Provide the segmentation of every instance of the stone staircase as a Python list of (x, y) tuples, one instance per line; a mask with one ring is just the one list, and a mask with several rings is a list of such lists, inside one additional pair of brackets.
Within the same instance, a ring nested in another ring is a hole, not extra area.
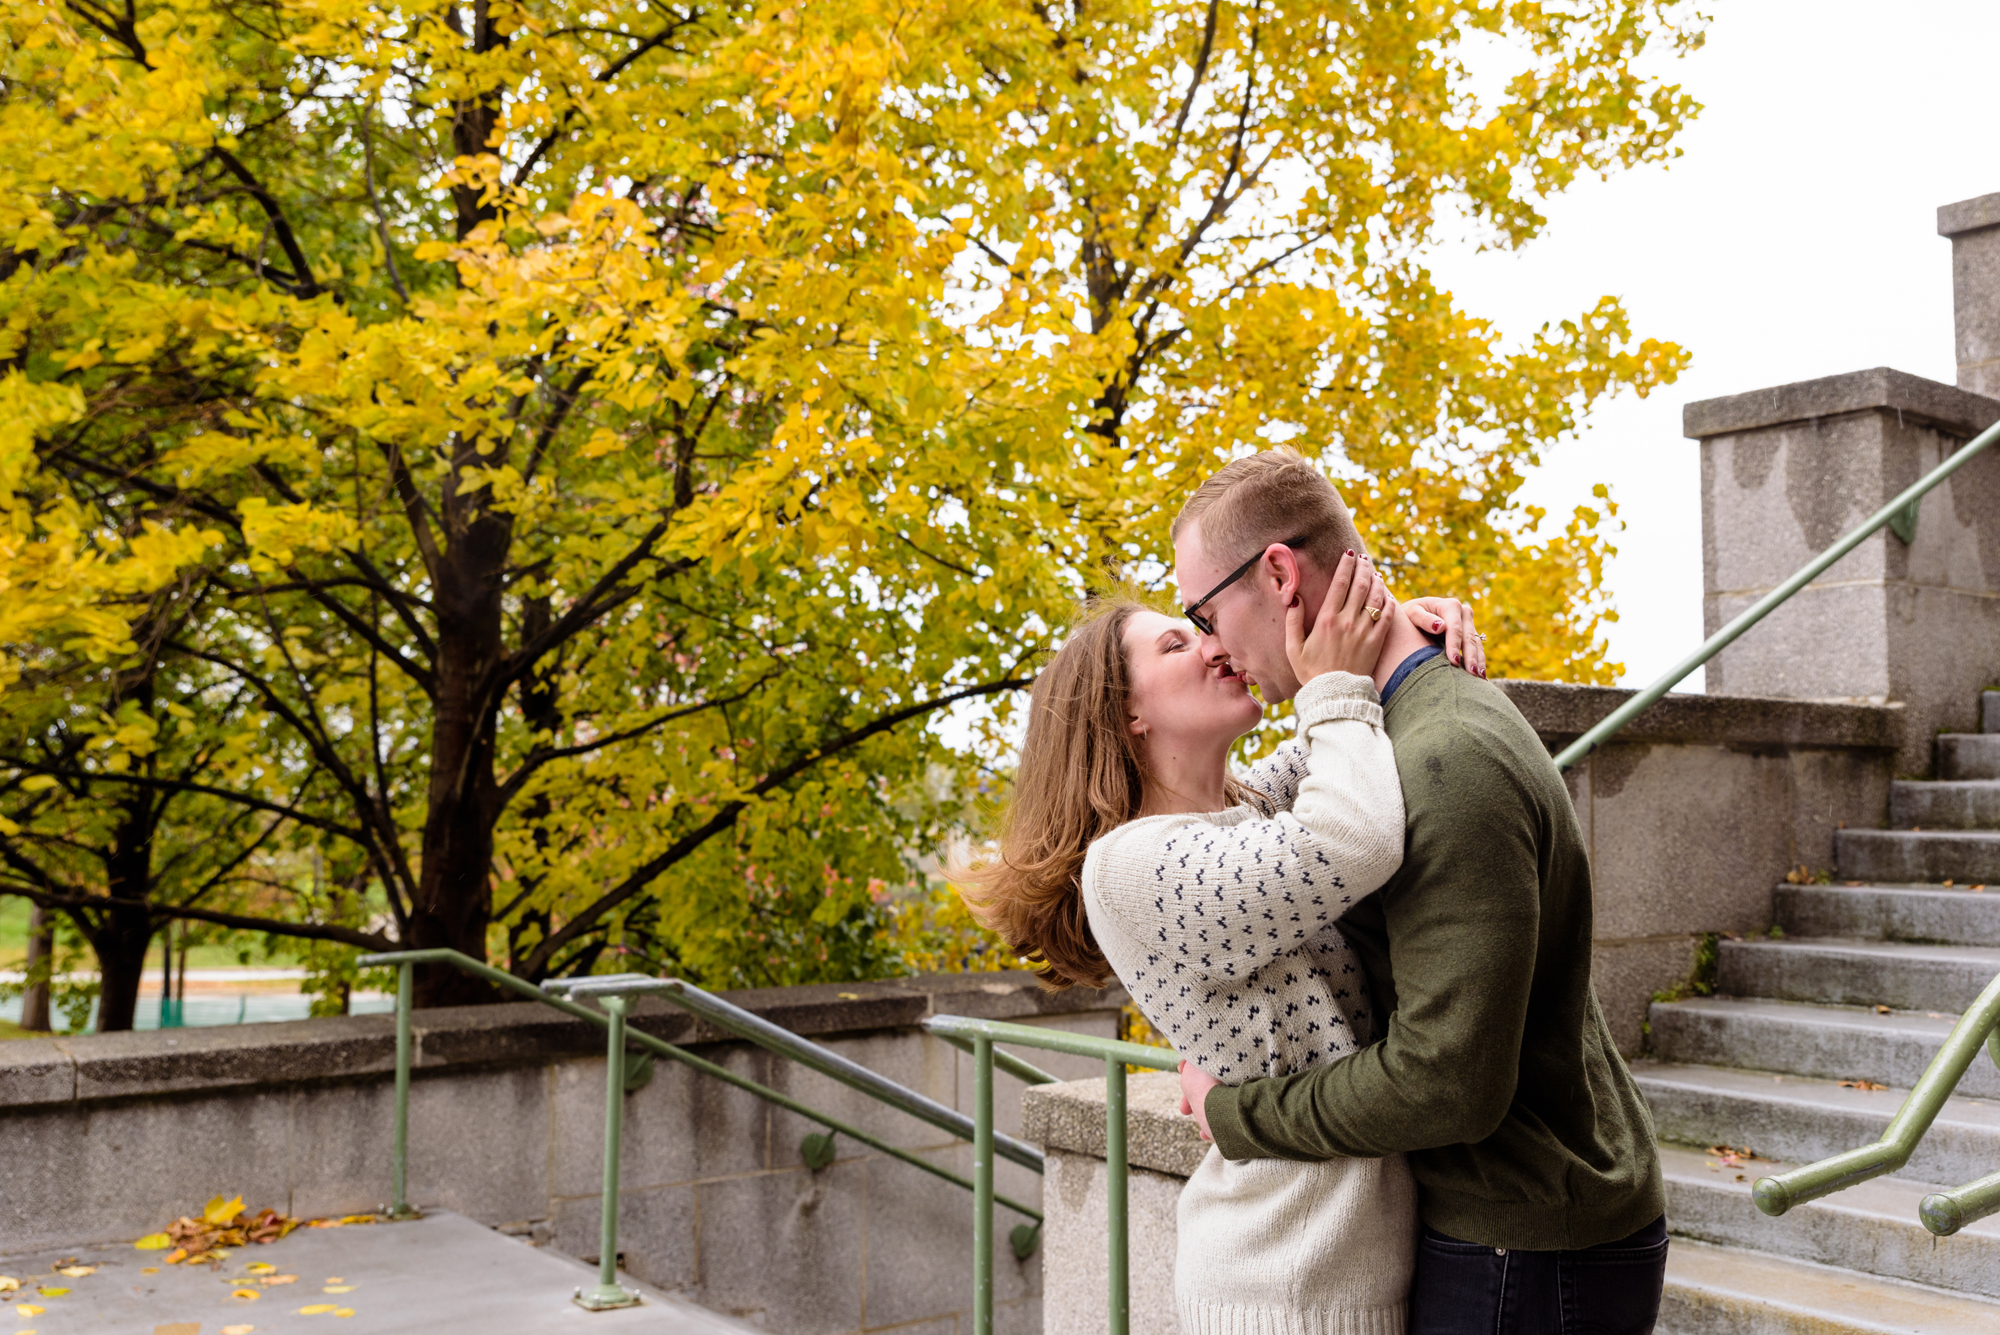
[[(1903, 1171), (1768, 1219), (1750, 1201), (1755, 1178), (1877, 1140), (1960, 1013), (2000, 971), (2000, 691), (1982, 696), (1982, 733), (1938, 737), (1936, 781), (1895, 783), (1889, 830), (1840, 831), (1834, 884), (1779, 886), (1775, 906), (1782, 937), (1721, 941), (1714, 995), (1652, 1006), (1651, 1058), (1633, 1064), (1662, 1138), (1673, 1246), (1662, 1335), (2000, 1334), (2000, 1216), (1980, 1222), (1948, 1239), (1934, 1239), (1917, 1220), (1918, 1201), (1938, 1184), (1959, 1185), (2000, 1168), (2000, 1070), (1981, 1057)], [(1717, 1151), (1754, 1150), (1754, 1160)]]

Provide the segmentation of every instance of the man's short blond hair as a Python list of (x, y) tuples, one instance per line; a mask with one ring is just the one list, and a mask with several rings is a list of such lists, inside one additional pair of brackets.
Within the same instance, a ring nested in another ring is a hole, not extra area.
[(1350, 514), (1339, 493), (1316, 466), (1293, 449), (1280, 446), (1233, 461), (1206, 479), (1181, 508), (1170, 529), (1176, 543), (1191, 525), (1199, 528), (1208, 556), (1223, 568), (1233, 566), (1273, 543), (1302, 539), (1295, 548), (1307, 552), (1323, 570), (1331, 570), (1344, 551), (1366, 552)]

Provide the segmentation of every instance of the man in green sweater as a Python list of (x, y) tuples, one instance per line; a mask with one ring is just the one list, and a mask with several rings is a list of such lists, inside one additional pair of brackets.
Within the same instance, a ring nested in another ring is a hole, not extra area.
[[(1412, 1294), (1411, 1335), (1506, 1331), (1644, 1335), (1657, 1320), (1667, 1251), (1663, 1187), (1650, 1115), (1609, 1035), (1591, 987), (1592, 881), (1579, 826), (1560, 775), (1535, 733), (1501, 691), (1464, 670), (1398, 614), (1375, 673), (1406, 805), (1406, 860), (1384, 888), (1348, 911), (1339, 926), (1361, 959), (1387, 1027), (1370, 1046), (1334, 1064), (1229, 1088), (1184, 1063), (1186, 1106), (1226, 1157), (1317, 1160), (1405, 1153), (1416, 1180), (1423, 1228)], [(1330, 576), (1290, 535), (1340, 530), (1340, 549), (1364, 550), (1342, 502), (1317, 469), (1289, 450), (1274, 450), (1229, 464), (1198, 489), (1174, 524), (1178, 581), (1208, 656), (1226, 657), (1275, 703), (1297, 692), (1283, 640), (1285, 611), (1297, 599), (1317, 610)]]

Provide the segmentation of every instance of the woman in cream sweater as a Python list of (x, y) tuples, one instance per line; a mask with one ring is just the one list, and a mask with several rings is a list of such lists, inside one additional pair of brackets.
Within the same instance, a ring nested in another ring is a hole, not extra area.
[[(998, 860), (968, 876), (973, 909), (1058, 986), (1103, 984), (1115, 972), (1149, 1022), (1183, 1057), (1226, 1084), (1332, 1062), (1368, 1043), (1379, 1030), (1359, 967), (1334, 924), (1346, 907), (1380, 887), (1401, 862), (1404, 806), (1371, 674), (1396, 605), (1365, 562), (1343, 557), (1310, 638), (1295, 607), (1289, 637), (1299, 734), (1240, 780), (1228, 771), (1228, 749), (1259, 722), (1261, 705), (1227, 663), (1203, 661), (1194, 628), (1133, 603), (1100, 604), (1039, 677)], [(1316, 1163), (1226, 1160), (1211, 1148), (1179, 1200), (1176, 1298), (1187, 1335), (1402, 1335), (1416, 1234), (1415, 1189), (1401, 1157)], [(1411, 605), (1429, 630), (1434, 602)]]

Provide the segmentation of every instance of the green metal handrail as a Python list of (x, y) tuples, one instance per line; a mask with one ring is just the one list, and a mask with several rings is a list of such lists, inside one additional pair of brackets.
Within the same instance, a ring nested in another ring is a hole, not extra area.
[[(1792, 1207), (1902, 1168), (1982, 1048), (2000, 1065), (2000, 980), (1997, 976), (1961, 1018), (1878, 1142), (1778, 1175), (1759, 1179), (1753, 1186), (1753, 1199), (1762, 1213), (1779, 1217)], [(1936, 1236), (1946, 1236), (1979, 1219), (2000, 1211), (2000, 1172), (1961, 1187), (1929, 1195), (1920, 1203), (1919, 1216), (1925, 1227)]]
[[(445, 964), (608, 1031), (608, 1091), (624, 1090), (626, 1049), (631, 1046), (677, 1061), (826, 1128), (828, 1143), (836, 1133), (976, 1194), (978, 1181), (951, 1171), (679, 1047), (624, 1024), (625, 997), (603, 995), (604, 1012), (548, 994), (534, 984), (452, 949), (435, 948), (359, 956), (359, 967), (397, 967), (395, 1100), (392, 1151), (392, 1200), (386, 1212), (394, 1219), (415, 1217), (407, 1197), (409, 1094), (414, 1054), (413, 1027), (414, 965)], [(958, 1137), (978, 1143), (975, 1121), (959, 1114), (680, 980), (647, 979), (647, 988), (702, 1017), (795, 1060), (813, 1059), (807, 1064), (882, 1101), (926, 1120)], [(619, 1134), (607, 1109), (605, 1231), (615, 1239)], [(1033, 1251), (1044, 1212), (1006, 1196), (992, 1196), (992, 1200), (1033, 1222), (1016, 1230), (1015, 1250), (1023, 1258)], [(1001, 1137), (1000, 1153), (1040, 1174), (1043, 1169), (1041, 1153), (1010, 1137)], [(600, 1239), (600, 1265), (606, 1268), (600, 1290), (614, 1283), (615, 1248)], [(560, 985), (588, 994), (602, 990), (611, 978), (560, 980)], [(1054, 1079), (1042, 1071), (1033, 1084)], [(858, 1070), (866, 1079), (845, 1078)]]
[(1674, 687), (1881, 528), (1903, 523), (1923, 496), (2000, 438), (2000, 423), (1993, 424), (1909, 488), (1900, 493), (1863, 523), (1728, 623), (1657, 680), (1625, 702), (1556, 756), (1557, 767), (1565, 770), (1584, 758)]
[(1106, 1148), (1109, 1252), (1108, 1335), (1129, 1335), (1129, 1172), (1127, 1142), (1126, 1066), (1174, 1071), (1180, 1062), (1172, 1050), (1003, 1022), (940, 1015), (921, 1022), (924, 1029), (949, 1041), (969, 1043), (975, 1059), (974, 1222), (974, 1299), (972, 1335), (991, 1335), (993, 1324), (993, 1262), (994, 1142), (992, 1089), (993, 1069), (1006, 1056), (993, 1045), (1005, 1043), (1103, 1060), (1106, 1080)]

